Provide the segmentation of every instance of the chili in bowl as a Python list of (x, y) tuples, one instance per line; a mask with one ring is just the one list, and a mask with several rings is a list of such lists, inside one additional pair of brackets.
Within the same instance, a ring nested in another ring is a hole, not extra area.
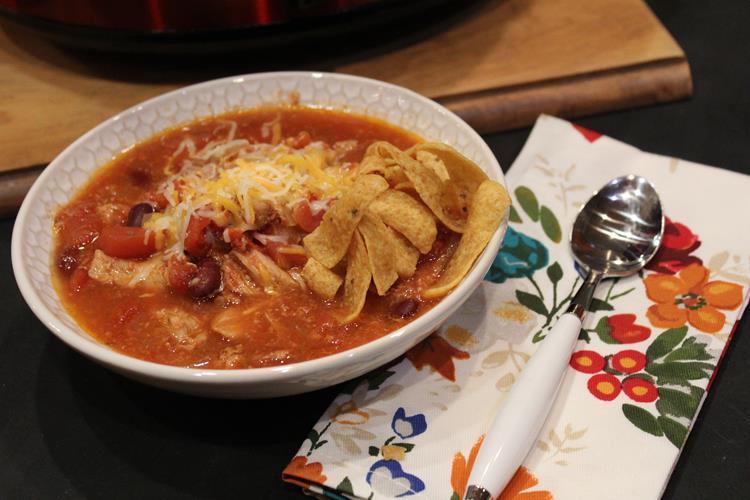
[(215, 80), (163, 95), (108, 120), (71, 145), (41, 175), (24, 202), (13, 230), (13, 268), (23, 295), (37, 316), (61, 339), (85, 355), (122, 374), (153, 385), (187, 393), (218, 397), (267, 397), (305, 392), (350, 379), (394, 359), (434, 330), (477, 287), (500, 245), (509, 203), (498, 164), (480, 137), (456, 116), (430, 100), (399, 87), (357, 77), (317, 73), (271, 73)]

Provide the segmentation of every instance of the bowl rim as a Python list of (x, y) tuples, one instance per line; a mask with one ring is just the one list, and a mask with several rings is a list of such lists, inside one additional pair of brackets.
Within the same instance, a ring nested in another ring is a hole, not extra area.
[[(504, 185), (504, 175), (495, 155), (479, 134), (457, 115), (438, 103), (407, 88), (374, 79), (345, 74), (314, 71), (277, 71), (237, 75), (215, 79), (183, 87), (159, 95), (130, 107), (103, 121), (70, 144), (52, 160), (35, 181), (25, 197), (16, 217), (12, 234), (11, 251), (12, 268), (21, 294), (32, 311), (50, 331), (65, 343), (82, 354), (119, 370), (172, 382), (199, 382), (208, 384), (247, 383), (277, 381), (313, 375), (323, 370), (342, 368), (350, 363), (352, 358), (369, 357), (388, 350), (400, 342), (401, 338), (435, 323), (443, 315), (447, 316), (460, 306), (461, 297), (467, 298), (480, 282), (498, 250), (507, 225), (507, 215), (471, 269), (458, 286), (427, 312), (403, 326), (379, 338), (344, 351), (304, 361), (269, 367), (230, 369), (208, 369), (172, 366), (136, 358), (114, 350), (101, 343), (80, 326), (81, 331), (90, 338), (84, 337), (58, 320), (56, 315), (43, 302), (31, 281), (22, 257), (22, 244), (32, 204), (38, 193), (62, 163), (60, 159), (70, 154), (90, 139), (98, 135), (104, 128), (130, 114), (139, 112), (142, 107), (185, 93), (248, 80), (297, 78), (308, 79), (327, 79), (380, 86), (396, 93), (401, 93), (428, 106), (438, 113), (451, 119), (489, 159), (496, 180)], [(331, 106), (321, 106), (325, 109), (344, 109)], [(76, 322), (63, 305), (64, 312)]]

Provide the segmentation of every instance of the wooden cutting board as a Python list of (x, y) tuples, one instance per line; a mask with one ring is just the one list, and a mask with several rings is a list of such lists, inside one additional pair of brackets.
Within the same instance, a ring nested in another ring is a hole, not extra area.
[[(444, 103), (482, 133), (529, 125), (541, 112), (570, 117), (684, 98), (692, 93), (690, 71), (684, 53), (642, 0), (497, 0), (483, 3), (457, 22), (421, 40), (375, 56), (365, 56), (343, 65), (330, 61), (313, 61), (314, 67), (372, 77), (402, 85)], [(31, 32), (6, 22), (0, 25), (0, 212), (17, 206), (39, 170), (72, 141), (99, 122), (140, 101), (172, 89), (219, 75), (199, 71), (176, 75), (163, 68), (120, 68), (117, 55), (97, 59), (83, 58), (46, 42)], [(233, 66), (225, 68), (224, 75), (261, 70), (263, 66)]]

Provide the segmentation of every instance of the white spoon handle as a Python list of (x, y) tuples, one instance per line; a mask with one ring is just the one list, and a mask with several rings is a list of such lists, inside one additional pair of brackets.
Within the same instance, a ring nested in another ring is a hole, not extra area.
[(465, 500), (494, 499), (499, 495), (511, 479), (534, 443), (546, 419), (560, 385), (581, 328), (581, 319), (571, 312), (560, 317), (523, 370), (505, 400), (483, 442), (469, 477)]

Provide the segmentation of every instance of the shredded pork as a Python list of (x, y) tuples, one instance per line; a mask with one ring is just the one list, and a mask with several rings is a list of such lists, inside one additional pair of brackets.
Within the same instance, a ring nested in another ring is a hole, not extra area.
[(260, 286), (268, 293), (274, 293), (285, 288), (297, 288), (299, 285), (289, 274), (281, 268), (268, 256), (254, 249), (248, 253), (244, 253), (233, 251), (232, 253), (237, 259), (249, 272), (256, 284)]
[(164, 327), (168, 332), (176, 348), (191, 351), (197, 346), (203, 343), (207, 340), (207, 335), (203, 330), (201, 323), (196, 317), (176, 307), (160, 309), (155, 312), (155, 316), (160, 325)]
[(156, 291), (165, 289), (167, 285), (165, 274), (165, 266), (160, 255), (145, 261), (136, 261), (116, 258), (108, 256), (103, 251), (96, 249), (88, 270), (88, 274), (90, 278), (101, 283), (130, 288), (139, 287), (148, 290)]

